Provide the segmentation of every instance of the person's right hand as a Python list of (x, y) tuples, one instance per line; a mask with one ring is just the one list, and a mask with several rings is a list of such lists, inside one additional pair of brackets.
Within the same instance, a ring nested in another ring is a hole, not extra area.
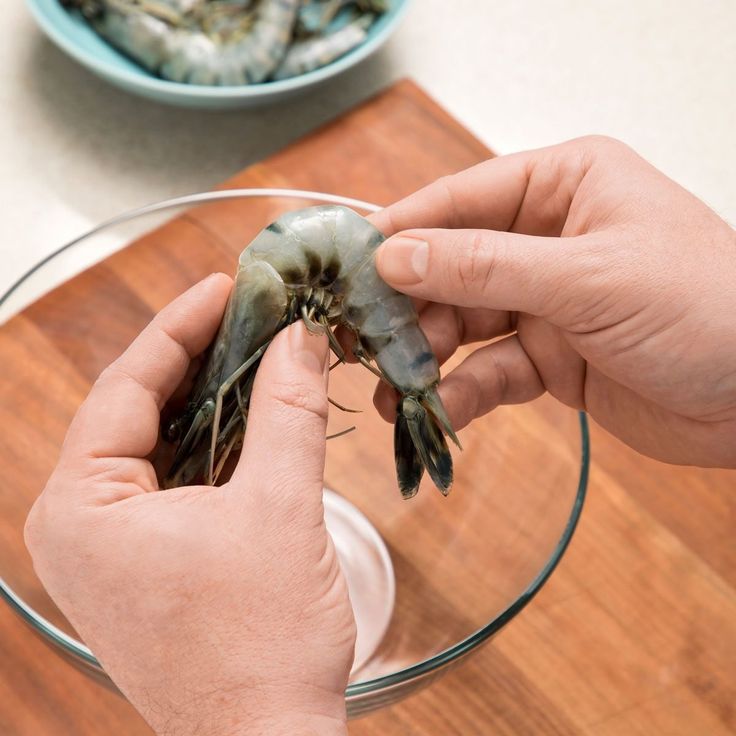
[[(390, 238), (377, 251), (377, 265), (386, 282), (419, 300), (422, 325), (442, 362), (462, 344), (508, 336), (479, 348), (443, 380), (439, 390), (456, 428), (502, 404), (528, 401), (547, 391), (569, 406), (587, 410), (601, 425), (642, 453), (669, 462), (736, 468), (736, 232), (705, 205), (617, 141), (593, 136), (549, 148), (494, 159), (436, 182), (371, 218)], [(386, 418), (395, 417), (395, 398), (385, 385), (377, 390), (376, 404)]]

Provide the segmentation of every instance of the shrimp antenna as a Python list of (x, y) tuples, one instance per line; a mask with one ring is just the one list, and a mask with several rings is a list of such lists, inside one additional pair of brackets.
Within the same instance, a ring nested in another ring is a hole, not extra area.
[(346, 355), (329, 324), (329, 322), (325, 316), (320, 322), (327, 336), (330, 347), (337, 358), (337, 362), (330, 367), (330, 370), (340, 363), (346, 363)]
[(351, 427), (336, 433), (326, 436), (326, 440), (328, 440), (340, 437), (350, 433), (356, 430), (356, 426), (351, 426)]
[(351, 413), (362, 413), (362, 410), (351, 409), (339, 403), (332, 399), (328, 396), (329, 403), (344, 412)]

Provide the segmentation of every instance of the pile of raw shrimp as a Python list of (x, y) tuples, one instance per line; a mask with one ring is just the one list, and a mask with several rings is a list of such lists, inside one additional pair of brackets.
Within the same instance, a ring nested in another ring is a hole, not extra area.
[(100, 36), (150, 72), (170, 81), (210, 85), (233, 85), (252, 84), (295, 77), (327, 65), (363, 43), (372, 24), (379, 15), (387, 10), (388, 0), (59, 0), (62, 4), (83, 15)]

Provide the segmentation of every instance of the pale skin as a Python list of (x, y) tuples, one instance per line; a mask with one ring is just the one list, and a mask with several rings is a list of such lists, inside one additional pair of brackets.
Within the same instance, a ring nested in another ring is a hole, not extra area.
[[(232, 479), (221, 488), (191, 487), (161, 492), (147, 457), (156, 443), (160, 409), (184, 377), (190, 362), (212, 339), (232, 284), (221, 273), (201, 282), (162, 311), (131, 346), (98, 380), (70, 427), (57, 467), (29, 516), (25, 537), (37, 571), (49, 592), (118, 685), (158, 734), (346, 734), (344, 695), (356, 634), (346, 589), (324, 521), (321, 497), (327, 409), (327, 342), (296, 324), (279, 334), (268, 349), (256, 380), (244, 449)], [(670, 462), (736, 468), (736, 232), (704, 205), (618, 142), (590, 137), (541, 150), (499, 158), (435, 183), (373, 217), (390, 238), (379, 250), (376, 261), (385, 280), (418, 299), (422, 324), (442, 362), (463, 343), (485, 343), (444, 379), (440, 389), (456, 428), (502, 404), (528, 401), (547, 391), (572, 408), (585, 408), (604, 427), (642, 453)], [(386, 386), (378, 386), (375, 405), (391, 421), (396, 401)]]
[(38, 574), (50, 594), (113, 679), (159, 735), (345, 734), (344, 690), (352, 660), (355, 626), (347, 591), (323, 517), (322, 495), (327, 411), (328, 346), (326, 338), (309, 335), (299, 323), (276, 336), (257, 375), (245, 445), (231, 481), (218, 488), (195, 486), (160, 492), (151, 464), (145, 459), (157, 442), (160, 409), (184, 376), (190, 362), (213, 338), (233, 281), (220, 273), (196, 285), (162, 311), (121, 357), (102, 374), (71, 424), (57, 467), (30, 513), (25, 538)]
[[(435, 183), (374, 216), (375, 224), (391, 237), (379, 250), (376, 264), (384, 280), (420, 301), (421, 323), (441, 362), (453, 354), (459, 345), (506, 337), (481, 347), (443, 380), (440, 392), (457, 429), (500, 405), (529, 401), (547, 391), (570, 407), (587, 410), (599, 424), (640, 452), (666, 462), (736, 468), (736, 231), (706, 206), (618, 141), (592, 136), (549, 148), (494, 159)], [(377, 407), (388, 420), (395, 405), (390, 391), (382, 385), (375, 394)]]

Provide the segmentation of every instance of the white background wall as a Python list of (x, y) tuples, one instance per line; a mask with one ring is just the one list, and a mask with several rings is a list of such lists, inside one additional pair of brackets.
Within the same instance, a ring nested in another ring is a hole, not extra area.
[(121, 211), (159, 198), (205, 189), (278, 148), (399, 77), (412, 76), (492, 148), (501, 153), (549, 144), (587, 133), (605, 133), (622, 138), (732, 221), (736, 223), (736, 2), (732, 0), (416, 0), (401, 29), (380, 55), (312, 96), (271, 110), (218, 113), (183, 111), (129, 97), (87, 73), (45, 41), (20, 0), (3, 3), (0, 50), (0, 289), (6, 286), (32, 262), (89, 225)]

